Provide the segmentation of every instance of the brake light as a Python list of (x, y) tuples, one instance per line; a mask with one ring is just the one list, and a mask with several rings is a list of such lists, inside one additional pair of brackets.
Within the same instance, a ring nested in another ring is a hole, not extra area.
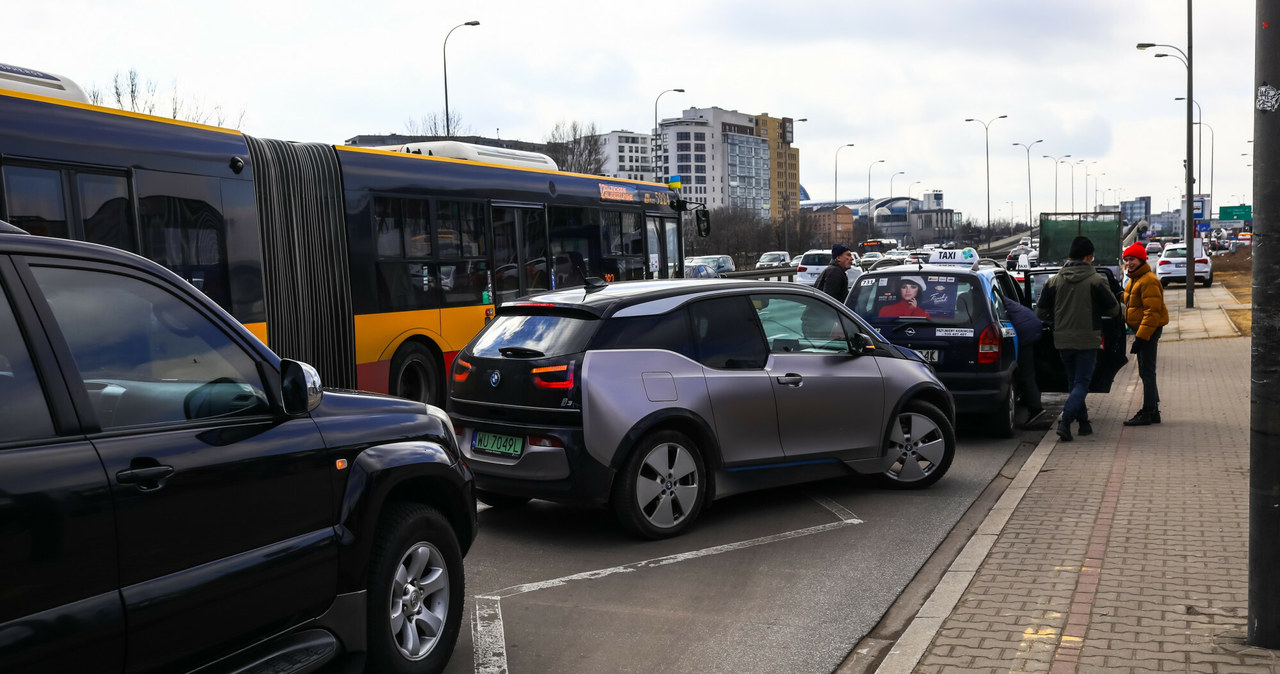
[(573, 363), (568, 364), (535, 368), (531, 370), (534, 385), (539, 388), (550, 389), (571, 389), (574, 385), (574, 378)]
[(533, 447), (552, 448), (564, 448), (563, 442), (558, 438), (547, 436), (528, 436), (528, 444)]
[(467, 361), (461, 358), (456, 358), (453, 365), (453, 381), (458, 383), (463, 382), (468, 378), (473, 370), (473, 366)]
[(1197, 264), (1206, 264), (1210, 261), (1206, 258), (1197, 258), (1196, 261)]
[(1166, 259), (1161, 259), (1158, 264), (1161, 266), (1168, 264), (1171, 264), (1171, 261)]
[(798, 272), (805, 272), (807, 271), (807, 267), (803, 266), (798, 266), (797, 269)]
[(997, 325), (993, 323), (988, 325), (983, 331), (979, 338), (978, 349), (978, 363), (983, 364), (997, 363), (1000, 359), (1001, 339), (1001, 333)]

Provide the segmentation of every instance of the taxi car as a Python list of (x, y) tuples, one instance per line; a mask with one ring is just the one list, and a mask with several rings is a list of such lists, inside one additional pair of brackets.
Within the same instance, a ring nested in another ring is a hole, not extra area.
[(873, 269), (860, 276), (845, 303), (890, 342), (914, 350), (930, 363), (953, 395), (958, 414), (980, 415), (984, 429), (998, 437), (1010, 437), (1014, 432), (1016, 410), (1014, 380), (1017, 356), (1015, 334), (1004, 304), (1021, 299), (1017, 285), (1010, 273), (995, 261), (980, 259), (973, 248), (934, 251), (929, 264), (917, 263)]

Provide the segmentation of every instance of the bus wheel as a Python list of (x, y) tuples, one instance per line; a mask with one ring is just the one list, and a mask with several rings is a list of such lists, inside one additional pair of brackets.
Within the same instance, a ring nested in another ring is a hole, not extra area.
[(427, 348), (417, 342), (408, 342), (400, 347), (392, 359), (390, 377), (390, 393), (397, 396), (439, 406), (444, 404), (438, 365), (434, 356)]

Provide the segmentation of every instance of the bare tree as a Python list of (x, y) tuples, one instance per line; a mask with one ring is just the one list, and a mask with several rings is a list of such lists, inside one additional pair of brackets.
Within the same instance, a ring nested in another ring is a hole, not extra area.
[[(144, 80), (135, 68), (124, 73), (117, 72), (113, 77), (110, 91), (105, 93), (99, 86), (92, 86), (86, 92), (89, 102), (95, 105), (107, 105), (109, 100), (119, 109), (151, 115), (155, 114), (158, 109), (167, 109), (173, 119), (225, 127), (230, 117), (220, 104), (209, 108), (199, 96), (189, 96), (180, 93), (175, 82), (166, 96), (162, 97), (154, 80)], [(246, 113), (241, 109), (235, 116), (234, 128), (240, 128)]]
[(699, 238), (688, 227), (685, 231), (685, 250), (687, 255), (720, 254), (732, 255), (738, 268), (749, 268), (762, 252), (775, 249), (774, 232), (770, 224), (757, 210), (736, 206), (728, 206), (711, 210), (712, 232), (707, 238)]
[(444, 114), (430, 113), (417, 119), (408, 119), (405, 124), (407, 134), (414, 136), (435, 136), (440, 137), (473, 135), (472, 130), (469, 126), (464, 127), (461, 117), (456, 111), (449, 111), (449, 123), (446, 127)]
[(563, 121), (557, 123), (547, 138), (547, 154), (555, 160), (560, 170), (579, 173), (597, 175), (603, 174), (605, 160), (602, 141), (594, 123), (584, 125), (576, 121), (567, 123)]

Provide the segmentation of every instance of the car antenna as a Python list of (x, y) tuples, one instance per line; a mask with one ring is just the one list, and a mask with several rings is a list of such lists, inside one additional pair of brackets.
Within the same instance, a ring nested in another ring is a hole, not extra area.
[(608, 282), (598, 277), (584, 277), (585, 292), (589, 294), (595, 292), (602, 290), (609, 286)]

